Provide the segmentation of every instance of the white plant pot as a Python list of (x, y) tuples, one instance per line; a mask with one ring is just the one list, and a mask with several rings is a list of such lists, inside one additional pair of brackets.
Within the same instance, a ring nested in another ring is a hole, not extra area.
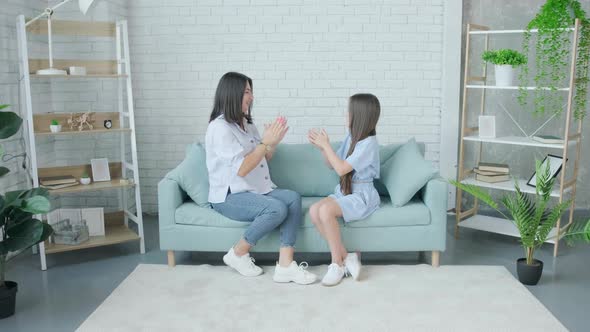
[(91, 183), (91, 179), (89, 178), (80, 178), (80, 183), (83, 185), (87, 185)]
[(62, 126), (60, 125), (50, 125), (50, 129), (52, 133), (57, 133), (61, 132), (61, 130)]
[(514, 70), (512, 65), (495, 65), (495, 80), (496, 86), (512, 86), (513, 84)]

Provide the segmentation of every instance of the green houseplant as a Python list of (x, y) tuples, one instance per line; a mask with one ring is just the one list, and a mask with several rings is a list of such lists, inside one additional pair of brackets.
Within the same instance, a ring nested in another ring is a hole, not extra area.
[[(542, 275), (543, 262), (534, 258), (535, 250), (541, 246), (545, 241), (557, 237), (553, 236), (549, 237), (550, 232), (572, 201), (565, 201), (550, 208), (549, 203), (555, 178), (551, 177), (549, 162), (543, 165), (537, 160), (536, 165), (536, 192), (534, 196), (522, 192), (515, 181), (515, 194), (503, 196), (500, 201), (511, 217), (507, 217), (490, 195), (477, 186), (466, 184), (451, 180), (449, 182), (464, 191), (474, 196), (491, 207), (516, 226), (520, 235), (520, 241), (525, 252), (525, 258), (517, 259), (517, 271), (520, 281), (525, 284), (536, 285)], [(575, 240), (584, 240), (590, 243), (590, 219), (585, 224), (575, 223), (569, 227), (564, 237), (571, 243)]]
[(50, 131), (53, 133), (57, 133), (61, 131), (61, 125), (58, 120), (52, 118), (50, 126)]
[[(47, 239), (52, 233), (52, 229), (49, 225), (34, 218), (35, 214), (47, 213), (50, 209), (50, 203), (48, 199), (48, 193), (46, 189), (34, 188), (35, 189), (12, 191), (0, 194), (0, 318), (8, 317), (14, 314), (16, 294), (18, 287), (16, 282), (5, 280), (5, 270), (8, 259), (13, 258), (8, 254), (19, 253), (26, 249)], [(23, 120), (13, 112), (0, 112), (0, 139), (6, 139), (18, 132)], [(9, 169), (5, 167), (0, 167), (0, 177), (9, 173)], [(9, 105), (0, 105), (0, 110), (5, 108)], [(0, 148), (0, 157), (4, 149)]]
[[(578, 40), (575, 77), (577, 78), (573, 103), (574, 117), (580, 120), (584, 118), (586, 109), (590, 62), (590, 22), (581, 6), (580, 2), (576, 0), (547, 0), (535, 17), (527, 26), (523, 41), (523, 51), (528, 57), (533, 39), (531, 30), (538, 29), (533, 47), (535, 51), (535, 76), (533, 77), (534, 85), (538, 87), (548, 87), (546, 90), (536, 89), (532, 92), (534, 96), (534, 112), (541, 115), (546, 111), (560, 114), (563, 109), (565, 94), (556, 92), (559, 87), (567, 85), (565, 81), (570, 72), (571, 51), (572, 47), (571, 39), (572, 33), (569, 28), (573, 27), (576, 19), (580, 21), (580, 35)], [(525, 66), (521, 72), (520, 79), (522, 87), (529, 85), (529, 68)], [(519, 102), (524, 106), (527, 102), (529, 92), (525, 89), (520, 89)]]
[(482, 59), (487, 62), (494, 64), (495, 77), (496, 81), (496, 86), (509, 86), (513, 85), (514, 67), (523, 65), (527, 63), (527, 58), (522, 54), (515, 50), (509, 49), (500, 49), (498, 50), (493, 50), (485, 51), (482, 55)]

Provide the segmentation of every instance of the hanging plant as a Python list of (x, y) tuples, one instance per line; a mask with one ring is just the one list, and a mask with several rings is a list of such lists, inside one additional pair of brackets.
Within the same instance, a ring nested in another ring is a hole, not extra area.
[[(549, 89), (534, 89), (534, 114), (542, 114), (546, 111), (551, 111), (555, 113), (562, 113), (565, 100), (564, 94), (555, 92), (564, 85), (569, 71), (569, 65), (571, 57), (571, 42), (572, 32), (568, 30), (574, 25), (575, 19), (579, 19), (581, 24), (577, 50), (575, 95), (573, 101), (574, 115), (576, 119), (583, 119), (586, 112), (589, 67), (590, 63), (590, 22), (581, 6), (580, 2), (576, 0), (547, 0), (533, 20), (527, 26), (523, 41), (523, 52), (528, 55), (531, 43), (532, 29), (538, 29), (537, 37), (534, 46), (535, 52), (536, 74), (533, 80), (536, 87), (544, 87)], [(521, 105), (525, 105), (528, 97), (528, 91), (522, 87), (527, 86), (529, 81), (529, 68), (524, 65), (520, 75), (521, 87), (518, 99)]]

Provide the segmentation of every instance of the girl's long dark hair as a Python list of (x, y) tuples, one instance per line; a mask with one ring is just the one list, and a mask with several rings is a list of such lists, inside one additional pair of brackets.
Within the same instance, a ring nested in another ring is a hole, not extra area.
[[(369, 94), (355, 94), (349, 98), (349, 126), (351, 137), (351, 142), (350, 147), (346, 155), (346, 157), (350, 156), (354, 151), (356, 144), (369, 136), (376, 136), (376, 127), (380, 114), (380, 103), (376, 96)], [(355, 170), (352, 171), (340, 177), (340, 182), (341, 190), (344, 195), (352, 194), (352, 178)]]
[(234, 72), (228, 72), (221, 77), (216, 90), (213, 109), (210, 116), (210, 122), (223, 115), (227, 122), (234, 123), (242, 127), (244, 117), (248, 123), (252, 123), (251, 110), (248, 110), (248, 115), (244, 115), (242, 111), (242, 102), (247, 83), (248, 82), (253, 92), (253, 86), (252, 79), (240, 73)]

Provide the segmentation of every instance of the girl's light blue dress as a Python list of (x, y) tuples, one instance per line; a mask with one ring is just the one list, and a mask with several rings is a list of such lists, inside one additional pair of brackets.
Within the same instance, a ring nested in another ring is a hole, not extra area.
[(380, 204), (380, 197), (372, 181), (380, 176), (380, 168), (379, 145), (375, 136), (370, 136), (358, 142), (355, 147), (354, 151), (350, 156), (346, 157), (351, 143), (350, 133), (344, 140), (336, 153), (341, 159), (345, 160), (353, 167), (354, 171), (352, 179), (352, 193), (349, 195), (343, 195), (340, 189), (340, 183), (335, 187), (335, 193), (328, 196), (336, 200), (342, 210), (344, 222), (347, 222), (364, 219), (377, 210)]

